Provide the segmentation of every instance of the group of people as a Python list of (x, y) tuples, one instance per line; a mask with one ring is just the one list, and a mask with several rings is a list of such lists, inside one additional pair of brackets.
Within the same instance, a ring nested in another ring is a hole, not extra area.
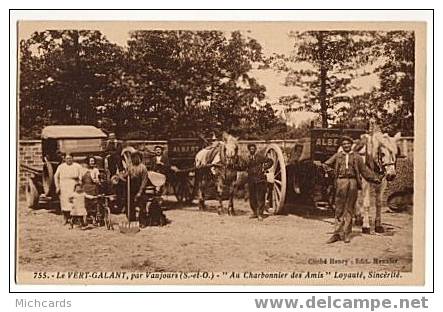
[(79, 219), (83, 227), (87, 225), (87, 216), (92, 214), (96, 208), (94, 200), (97, 198), (100, 181), (99, 171), (96, 167), (96, 159), (92, 156), (88, 156), (85, 160), (84, 166), (74, 162), (72, 155), (67, 153), (64, 158), (64, 162), (59, 165), (54, 175), (54, 179), (56, 191), (60, 198), (60, 205), (64, 218), (65, 224), (70, 222), (72, 226), (75, 219)]
[[(127, 213), (129, 221), (142, 220), (147, 216), (144, 208), (146, 204), (146, 199), (144, 195), (144, 190), (150, 181), (148, 177), (148, 170), (166, 174), (171, 168), (162, 146), (155, 146), (153, 152), (149, 152), (151, 156), (147, 165), (143, 164), (143, 156), (141, 152), (131, 148), (127, 149), (130, 159), (124, 159), (125, 150), (117, 140), (114, 134), (110, 134), (106, 144), (104, 161), (106, 161), (111, 183), (105, 183), (101, 180), (99, 171), (96, 165), (96, 158), (92, 156), (87, 156), (83, 164), (75, 163), (71, 153), (67, 153), (64, 157), (62, 163), (58, 166), (54, 176), (56, 192), (59, 196), (61, 209), (65, 224), (72, 224), (79, 221), (82, 227), (86, 227), (89, 222), (96, 223), (95, 217), (98, 207), (97, 198), (102, 193), (111, 193), (116, 195), (115, 206), (119, 208), (121, 212)], [(163, 191), (162, 187), (159, 191)]]
[[(126, 210), (129, 221), (142, 220), (146, 217), (146, 212), (142, 210), (136, 210), (135, 207), (145, 207), (146, 201), (143, 195), (146, 187), (149, 182), (148, 169), (166, 175), (172, 169), (161, 145), (155, 147), (147, 167), (143, 162), (143, 156), (140, 151), (134, 150), (130, 151), (130, 161), (125, 162), (122, 156), (122, 145), (115, 139), (115, 135), (111, 134), (105, 150), (109, 170), (114, 179), (115, 193), (118, 199), (116, 204)], [(366, 165), (360, 155), (352, 150), (353, 139), (344, 135), (340, 143), (341, 149), (329, 159), (322, 164), (327, 170), (333, 171), (335, 179), (335, 226), (334, 233), (326, 243), (332, 243), (342, 240), (349, 244), (358, 191), (362, 184), (362, 177), (371, 183), (381, 183), (381, 178)], [(84, 227), (87, 223), (87, 216), (93, 213), (97, 205), (95, 201), (97, 197), (100, 183), (99, 171), (96, 167), (96, 160), (92, 155), (86, 158), (84, 166), (74, 162), (71, 154), (66, 154), (63, 163), (59, 165), (54, 176), (55, 180), (56, 191), (60, 196), (61, 209), (66, 223), (78, 217)], [(248, 143), (248, 156), (239, 169), (246, 171), (250, 206), (252, 211), (251, 218), (262, 219), (264, 214), (267, 194), (271, 195), (268, 188), (267, 170), (273, 166), (273, 161), (260, 153), (257, 153), (257, 145)], [(129, 189), (127, 185), (127, 178), (129, 178)], [(128, 202), (123, 202), (129, 198)]]
[[(333, 175), (335, 179), (335, 217), (334, 232), (327, 242), (329, 244), (339, 241), (343, 241), (349, 244), (352, 230), (353, 220), (355, 214), (355, 207), (359, 190), (362, 188), (362, 178), (372, 183), (380, 184), (382, 177), (376, 173), (366, 165), (361, 156), (352, 150), (353, 139), (347, 136), (343, 136), (340, 141), (341, 148), (330, 158), (321, 165), (328, 171), (333, 171)], [(267, 186), (269, 182), (266, 175), (267, 171), (272, 165), (272, 160), (264, 156), (257, 153), (257, 147), (253, 144), (248, 144), (249, 157), (245, 167), (248, 174), (248, 186), (250, 205), (252, 212), (251, 218), (257, 218), (262, 219), (267, 195), (272, 196)]]
[[(115, 135), (111, 133), (105, 149), (106, 159), (108, 163), (108, 168), (114, 187), (114, 192), (117, 196), (117, 206), (122, 208), (122, 212), (126, 212), (130, 222), (139, 219), (141, 225), (146, 217), (146, 210), (141, 208), (146, 207), (147, 198), (144, 194), (145, 189), (154, 177), (149, 177), (149, 172), (155, 172), (166, 176), (173, 168), (169, 163), (167, 156), (165, 155), (163, 146), (155, 145), (153, 151), (146, 152), (151, 156), (147, 159), (146, 165), (143, 161), (144, 159), (142, 152), (130, 147), (123, 148), (121, 143), (116, 140)], [(157, 191), (160, 195), (164, 193), (164, 187), (158, 187)], [(126, 160), (124, 155), (129, 155)]]

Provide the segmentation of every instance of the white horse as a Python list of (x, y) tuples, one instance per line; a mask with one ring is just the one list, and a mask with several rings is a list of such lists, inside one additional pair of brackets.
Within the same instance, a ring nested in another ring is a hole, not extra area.
[(223, 141), (219, 142), (215, 142), (210, 146), (199, 151), (195, 156), (196, 178), (196, 187), (200, 210), (205, 210), (205, 191), (210, 182), (215, 182), (217, 197), (219, 204), (217, 211), (219, 215), (224, 214), (223, 199), (223, 191), (227, 189), (229, 194), (228, 215), (235, 215), (234, 206), (234, 194), (237, 188), (237, 171), (235, 167), (239, 160), (238, 153), (238, 139), (227, 133), (223, 133)]
[(376, 131), (369, 134), (365, 134), (361, 136), (361, 142), (356, 147), (357, 152), (362, 156), (367, 166), (383, 177), (381, 184), (373, 184), (362, 178), (362, 190), (360, 191), (358, 203), (356, 211), (356, 225), (362, 225), (362, 233), (370, 234), (370, 225), (369, 218), (371, 203), (371, 195), (375, 193), (375, 232), (380, 233), (384, 232), (381, 220), (382, 199), (387, 186), (387, 182), (393, 180), (396, 176), (396, 160), (398, 152), (398, 147), (397, 143), (401, 135), (399, 131), (394, 137), (390, 137), (388, 134), (384, 134), (379, 131)]

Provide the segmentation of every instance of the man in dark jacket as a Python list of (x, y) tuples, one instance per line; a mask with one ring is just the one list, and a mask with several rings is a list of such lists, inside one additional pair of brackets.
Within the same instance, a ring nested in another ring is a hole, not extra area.
[(118, 173), (122, 173), (124, 170), (122, 155), (122, 143), (116, 139), (115, 133), (110, 133), (104, 149), (105, 153), (105, 159), (107, 160), (109, 175), (109, 179), (114, 182), (112, 185), (112, 190), (116, 195), (116, 205), (120, 211), (124, 211), (126, 206), (125, 197), (126, 188), (124, 182), (118, 179)]
[(350, 243), (350, 234), (352, 230), (352, 222), (354, 214), (355, 205), (357, 198), (358, 190), (361, 189), (362, 181), (362, 176), (370, 182), (376, 183), (380, 183), (380, 178), (365, 165), (360, 155), (352, 151), (352, 145), (353, 141), (351, 137), (344, 136), (341, 140), (341, 147), (343, 148), (324, 163), (327, 166), (333, 168), (336, 183), (335, 202), (335, 228), (333, 236), (326, 243), (333, 243), (342, 239), (346, 243)]
[(170, 170), (170, 166), (168, 157), (164, 154), (164, 149), (162, 146), (158, 145), (154, 147), (154, 154), (150, 159), (148, 166), (148, 170), (154, 171), (166, 175), (168, 174)]
[(138, 151), (136, 151), (131, 154), (131, 164), (128, 166), (129, 184), (130, 191), (129, 196), (129, 204), (130, 206), (127, 213), (128, 219), (130, 221), (136, 221), (136, 207), (138, 207), (140, 212), (140, 218), (144, 219), (146, 215), (146, 199), (144, 193), (146, 186), (149, 180), (148, 176), (148, 172), (146, 167), (142, 161), (143, 155)]
[(122, 148), (122, 144), (117, 140), (115, 135), (114, 133), (110, 133), (105, 148), (105, 157), (107, 158), (108, 164), (108, 169), (110, 173), (110, 176), (116, 175), (117, 171), (123, 171), (122, 159), (121, 156)]
[(257, 153), (257, 148), (255, 144), (248, 144), (248, 148), (249, 154), (247, 159), (243, 160), (242, 169), (247, 171), (248, 175), (248, 187), (250, 206), (252, 210), (251, 218), (257, 218), (262, 221), (265, 204), (265, 200), (267, 187), (267, 182), (265, 174), (267, 170), (273, 166), (273, 160), (262, 155)]

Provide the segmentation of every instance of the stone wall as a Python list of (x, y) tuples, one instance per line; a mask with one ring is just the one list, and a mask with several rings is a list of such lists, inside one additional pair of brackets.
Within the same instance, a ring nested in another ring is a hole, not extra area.
[(42, 159), (41, 140), (20, 140), (18, 147), (18, 168), (19, 176), (18, 174), (19, 181), (19, 185), (23, 186), (27, 178), (30, 174), (24, 170), (20, 170), (20, 165), (23, 165), (41, 169), (43, 165)]

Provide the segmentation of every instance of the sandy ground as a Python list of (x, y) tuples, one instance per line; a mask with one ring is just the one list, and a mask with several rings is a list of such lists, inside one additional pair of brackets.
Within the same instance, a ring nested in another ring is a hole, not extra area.
[[(236, 200), (238, 216), (218, 216), (215, 212), (216, 202), (208, 201), (210, 212), (199, 212), (196, 206), (180, 207), (173, 203), (165, 213), (172, 222), (164, 227), (151, 227), (143, 229), (138, 234), (128, 235), (120, 234), (118, 230), (109, 232), (104, 228), (93, 228), (87, 231), (76, 228), (72, 230), (62, 224), (62, 216), (44, 209), (32, 210), (26, 208), (24, 202), (20, 202), (18, 217), (18, 271), (112, 271), (117, 270), (140, 271), (211, 271), (215, 272), (230, 271), (244, 272), (251, 271), (285, 271), (336, 270), (344, 271), (363, 270), (390, 270), (411, 271), (412, 261), (412, 214), (385, 213), (383, 222), (388, 232), (382, 234), (363, 235), (358, 227), (354, 228), (351, 244), (340, 242), (330, 245), (324, 244), (331, 234), (333, 221), (331, 214), (307, 209), (291, 209), (291, 214), (283, 216), (269, 216), (261, 222), (249, 218), (248, 204), (241, 200)], [(340, 264), (311, 264), (319, 259), (325, 259), (329, 262), (329, 258), (354, 260), (346, 265)], [(387, 264), (373, 264), (373, 258), (384, 259), (392, 258), (395, 263)], [(357, 264), (355, 258), (368, 259), (368, 264)], [(124, 216), (113, 216), (117, 220)]]

